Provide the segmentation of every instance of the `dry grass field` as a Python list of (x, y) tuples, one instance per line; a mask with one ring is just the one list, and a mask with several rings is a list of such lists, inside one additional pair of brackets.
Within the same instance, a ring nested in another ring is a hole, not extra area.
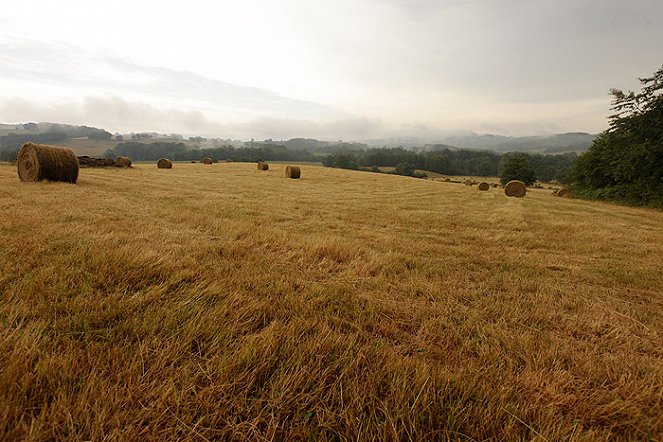
[(7, 440), (492, 440), (663, 440), (663, 212), (552, 197), (548, 190), (532, 191), (523, 199), (507, 199), (500, 188), (481, 193), (473, 186), (303, 165), (301, 180), (284, 179), (284, 165), (272, 164), (268, 172), (256, 171), (256, 164), (224, 163), (210, 165), (176, 163), (172, 170), (158, 170), (154, 164), (139, 164), (133, 169), (81, 169), (79, 184), (19, 183), (15, 167), (0, 165), (0, 439)]

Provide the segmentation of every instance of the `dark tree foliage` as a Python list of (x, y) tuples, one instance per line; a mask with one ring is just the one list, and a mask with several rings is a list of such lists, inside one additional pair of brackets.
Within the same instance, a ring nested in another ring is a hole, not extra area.
[[(432, 151), (415, 152), (401, 148), (380, 148), (327, 156), (322, 159), (324, 166), (355, 169), (354, 163), (362, 169), (379, 171), (378, 167), (394, 167), (400, 164), (410, 164), (415, 168), (448, 175), (499, 176), (501, 160), (513, 154), (500, 154), (495, 152), (464, 149), (440, 149)], [(534, 171), (535, 176), (543, 180), (557, 180), (561, 182), (568, 182), (570, 170), (576, 157), (575, 153), (560, 155), (529, 155), (529, 162)]]
[(501, 165), (500, 180), (502, 184), (505, 184), (512, 180), (518, 180), (524, 182), (526, 186), (530, 186), (536, 182), (537, 178), (534, 170), (530, 164), (530, 155), (523, 153), (517, 153), (515, 154), (505, 155)]
[(112, 138), (112, 134), (110, 132), (103, 130), (99, 130), (97, 131), (91, 132), (91, 133), (87, 135), (88, 139), (95, 140), (109, 140)]
[(401, 163), (397, 165), (396, 165), (394, 170), (394, 174), (398, 175), (409, 176), (414, 176), (415, 172), (415, 168), (414, 167), (411, 163)]
[(200, 149), (187, 147), (184, 143), (174, 142), (160, 142), (144, 143), (133, 141), (116, 144), (115, 148), (107, 150), (104, 156), (111, 158), (118, 156), (126, 156), (135, 161), (154, 161), (160, 158), (168, 158), (175, 161), (182, 161), (199, 160), (203, 157), (207, 156), (217, 160), (249, 161), (256, 162), (260, 160), (273, 161), (316, 161), (315, 157), (309, 151), (290, 150), (283, 146), (272, 144), (263, 144), (254, 142), (252, 147), (237, 148), (230, 146)]
[(663, 207), (663, 67), (650, 77), (639, 79), (642, 85), (640, 92), (630, 91), (626, 93), (617, 89), (611, 89), (613, 114), (609, 118), (610, 128), (598, 137), (587, 152), (579, 156), (573, 169), (574, 193), (579, 196), (620, 201), (640, 205)]
[(357, 170), (360, 168), (354, 157), (348, 155), (338, 154), (336, 155), (330, 155), (323, 157), (322, 161), (323, 165), (329, 167), (346, 169)]
[(19, 150), (22, 145), (27, 142), (40, 143), (47, 143), (60, 142), (66, 140), (67, 136), (64, 132), (56, 131), (51, 131), (47, 132), (34, 134), (15, 134), (11, 133), (4, 136), (0, 136), (0, 160), (5, 161), (12, 161), (16, 159)]

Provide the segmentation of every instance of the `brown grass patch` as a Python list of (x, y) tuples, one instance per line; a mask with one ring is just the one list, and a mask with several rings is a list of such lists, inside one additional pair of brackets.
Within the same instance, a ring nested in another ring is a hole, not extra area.
[(243, 162), (201, 173), (200, 165), (179, 162), (166, 179), (152, 164), (134, 164), (134, 174), (105, 169), (83, 169), (77, 187), (61, 183), (21, 184), (13, 167), (0, 164), (0, 440), (603, 440), (657, 440), (663, 432), (661, 389), (663, 382), (663, 276), (663, 212), (562, 198), (535, 191), (522, 200), (429, 181), (311, 166), (305, 181), (282, 180), (285, 165), (271, 164), (280, 173), (257, 174)]

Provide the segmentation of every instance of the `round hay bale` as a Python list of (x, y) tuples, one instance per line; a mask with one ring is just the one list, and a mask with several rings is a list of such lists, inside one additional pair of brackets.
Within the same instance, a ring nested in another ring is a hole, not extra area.
[(472, 186), (473, 183), (471, 179), (466, 179), (464, 182), (465, 185), (468, 186)]
[(478, 187), (480, 191), (485, 191), (489, 190), (490, 186), (487, 182), (481, 182)]
[(526, 188), (525, 184), (521, 181), (517, 180), (512, 180), (507, 183), (504, 188), (506, 196), (511, 197), (515, 197), (520, 198), (525, 196), (526, 192)]
[(265, 171), (269, 169), (269, 167), (268, 163), (263, 162), (259, 162), (257, 166), (258, 170), (262, 170)]
[(452, 182), (451, 178), (447, 178), (449, 177), (445, 178), (444, 177), (444, 182)]
[(194, 160), (191, 160), (190, 163), (194, 164), (198, 163)]
[(115, 166), (118, 167), (127, 168), (132, 166), (132, 161), (128, 157), (122, 156), (118, 156), (115, 161)]
[(300, 169), (298, 166), (287, 166), (285, 172), (286, 177), (289, 178), (295, 179), (299, 179), (301, 174)]
[(37, 181), (44, 180), (76, 183), (79, 172), (79, 165), (78, 160), (72, 149), (27, 143), (22, 146), (17, 158), (17, 164), (18, 174), (21, 181)]
[(157, 163), (157, 167), (160, 169), (172, 169), (173, 165), (172, 161), (168, 159), (164, 158), (161, 158)]
[(567, 189), (563, 188), (557, 191), (556, 194), (558, 197), (562, 197), (567, 198), (571, 196), (570, 193), (571, 192)]
[(208, 157), (203, 157), (201, 161), (202, 164), (212, 164), (213, 162), (212, 158)]

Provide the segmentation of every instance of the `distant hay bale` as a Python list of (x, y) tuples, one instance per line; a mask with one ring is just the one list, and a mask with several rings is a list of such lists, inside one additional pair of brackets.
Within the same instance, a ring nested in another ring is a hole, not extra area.
[(118, 156), (115, 161), (115, 165), (116, 167), (127, 168), (132, 166), (132, 161), (128, 157), (122, 156)]
[(268, 163), (262, 162), (258, 162), (257, 167), (258, 170), (262, 170), (264, 171), (269, 169), (269, 167)]
[(468, 186), (472, 186), (473, 182), (471, 179), (466, 179), (464, 182), (465, 185)]
[(571, 192), (567, 189), (564, 188), (560, 189), (559, 189), (556, 194), (558, 197), (562, 197), (567, 198), (571, 196), (570, 193)]
[(168, 159), (164, 158), (161, 158), (157, 163), (157, 167), (160, 169), (172, 169), (173, 165), (172, 161)]
[(23, 181), (37, 181), (44, 180), (76, 183), (79, 172), (79, 164), (77, 158), (72, 150), (67, 148), (61, 148), (45, 145), (27, 143), (22, 146), (17, 158), (17, 166), (19, 178)]
[(212, 158), (208, 157), (203, 157), (201, 161), (202, 164), (212, 164), (213, 162)]
[(452, 182), (451, 178), (447, 178), (449, 177), (445, 178), (444, 177), (444, 182)]
[(301, 174), (300, 169), (298, 166), (287, 166), (285, 172), (286, 177), (289, 178), (295, 179), (299, 179)]
[(485, 191), (489, 190), (490, 186), (487, 182), (481, 182), (478, 187), (480, 191)]
[(197, 163), (195, 160), (191, 160), (190, 163), (194, 164)]
[(507, 183), (504, 188), (506, 196), (511, 197), (515, 197), (520, 198), (525, 196), (526, 192), (526, 188), (525, 184), (521, 181), (517, 180), (512, 180)]

